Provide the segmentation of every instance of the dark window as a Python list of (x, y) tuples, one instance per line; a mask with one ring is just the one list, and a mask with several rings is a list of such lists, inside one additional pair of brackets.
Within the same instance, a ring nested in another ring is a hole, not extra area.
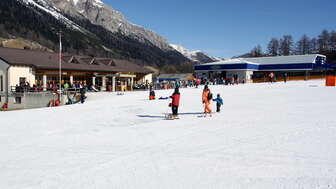
[(20, 85), (23, 84), (27, 83), (26, 82), (26, 78), (24, 77), (20, 77), (19, 79)]

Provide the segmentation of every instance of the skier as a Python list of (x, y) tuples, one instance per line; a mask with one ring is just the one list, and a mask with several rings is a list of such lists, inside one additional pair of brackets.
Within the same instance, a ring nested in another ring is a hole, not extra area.
[(219, 113), (220, 111), (220, 109), (223, 104), (223, 100), (220, 96), (220, 94), (217, 94), (217, 98), (212, 100), (215, 102), (216, 102), (216, 108), (217, 106), (216, 112)]
[(179, 89), (180, 88), (176, 87), (174, 92), (170, 98), (172, 98), (172, 103), (170, 104), (172, 108), (172, 117), (170, 118), (177, 119), (178, 117), (178, 109), (180, 101), (180, 94)]
[(212, 92), (211, 94), (209, 87), (208, 89), (208, 85), (205, 85), (204, 89), (203, 90), (202, 97), (202, 101), (204, 105), (204, 111), (205, 117), (208, 113), (211, 117), (211, 111), (212, 113), (211, 106), (210, 108), (212, 97)]

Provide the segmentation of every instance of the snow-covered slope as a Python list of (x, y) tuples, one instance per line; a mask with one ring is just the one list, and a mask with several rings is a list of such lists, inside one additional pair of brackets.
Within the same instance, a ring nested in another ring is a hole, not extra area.
[(48, 13), (56, 18), (66, 24), (67, 27), (78, 30), (78, 31), (85, 32), (85, 30), (72, 21), (65, 17), (60, 10), (48, 2), (48, 0), (18, 0), (16, 1), (21, 1), (27, 4), (27, 5), (34, 6), (38, 8), (42, 11), (44, 11)]
[(222, 59), (215, 57), (210, 56), (203, 52), (199, 50), (197, 50), (193, 51), (186, 48), (180, 45), (170, 44), (171, 47), (182, 54), (187, 58), (196, 63), (206, 63), (218, 61), (222, 60)]
[[(29, 188), (40, 189), (44, 188), (81, 189), (103, 188), (134, 189), (237, 189), (241, 188), (258, 189), (334, 189), (336, 185), (336, 120), (334, 115), (336, 103), (332, 98), (336, 96), (336, 88), (324, 87), (324, 81), (295, 82), (268, 84), (250, 84), (235, 86), (209, 86), (214, 94), (220, 93), (225, 101), (220, 114), (216, 114), (211, 118), (198, 118), (202, 110), (201, 95), (202, 89), (181, 89), (180, 120), (163, 120), (163, 113), (169, 112), (168, 101), (160, 100), (148, 101), (148, 92), (132, 92), (120, 97), (113, 93), (94, 93), (89, 95), (86, 103), (61, 107), (8, 112), (0, 112), (1, 123), (0, 128), (0, 188), (8, 189)], [(171, 95), (172, 90), (155, 91), (158, 97)]]

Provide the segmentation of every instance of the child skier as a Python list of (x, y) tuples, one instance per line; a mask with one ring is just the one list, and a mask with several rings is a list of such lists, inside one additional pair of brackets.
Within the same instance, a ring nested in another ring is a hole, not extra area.
[(180, 101), (180, 94), (179, 89), (180, 88), (176, 87), (174, 92), (170, 98), (172, 98), (172, 103), (170, 104), (172, 108), (172, 117), (170, 118), (177, 119), (178, 117), (178, 109)]
[(220, 109), (223, 104), (223, 100), (220, 96), (220, 94), (217, 94), (217, 98), (212, 100), (215, 102), (216, 102), (216, 108), (217, 106), (216, 112), (219, 113), (220, 111)]

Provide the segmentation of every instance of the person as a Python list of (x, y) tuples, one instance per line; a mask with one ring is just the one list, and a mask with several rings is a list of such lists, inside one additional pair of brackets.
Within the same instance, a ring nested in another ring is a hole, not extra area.
[(213, 99), (214, 102), (216, 102), (216, 108), (217, 106), (216, 112), (219, 113), (220, 111), (220, 109), (223, 104), (223, 100), (220, 96), (220, 94), (217, 94), (217, 98)]
[(149, 94), (149, 100), (155, 100), (155, 91), (152, 89)]
[(5, 111), (8, 110), (8, 103), (4, 103), (2, 107), (0, 108)]
[(287, 76), (288, 76), (286, 72), (285, 72), (283, 76), (284, 77), (284, 81), (286, 84), (287, 80)]
[(178, 119), (178, 111), (180, 100), (180, 94), (179, 89), (180, 88), (176, 87), (174, 92), (170, 97), (172, 100), (171, 106), (172, 108), (172, 118), (176, 119), (177, 117)]
[(69, 84), (67, 83), (64, 84), (64, 89), (67, 90), (68, 90), (69, 86)]
[(85, 102), (85, 88), (81, 87), (83, 88), (80, 88), (80, 100), (82, 104)]
[(211, 105), (212, 95), (209, 88), (208, 89), (208, 85), (205, 85), (202, 93), (202, 102), (204, 105), (204, 111), (205, 117), (208, 113), (211, 117), (211, 113), (212, 111), (210, 105)]
[(272, 71), (269, 75), (269, 79), (270, 83), (273, 83), (274, 81), (274, 73)]
[(201, 83), (201, 80), (200, 79), (196, 79), (196, 85), (195, 85), (197, 89), (198, 87)]

